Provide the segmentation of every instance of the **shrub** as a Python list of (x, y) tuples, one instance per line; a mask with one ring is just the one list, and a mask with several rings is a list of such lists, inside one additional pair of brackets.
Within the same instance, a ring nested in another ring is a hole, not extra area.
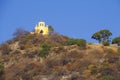
[(103, 42), (102, 44), (105, 46), (109, 46), (111, 44), (108, 42)]
[(94, 43), (88, 42), (88, 45), (92, 45)]
[(105, 48), (102, 44), (101, 48), (104, 49)]
[(13, 42), (13, 40), (8, 40), (7, 42), (8, 44), (12, 44)]
[(98, 70), (98, 68), (94, 65), (89, 65), (88, 68), (91, 72), (93, 74), (97, 72)]
[(67, 45), (72, 45), (76, 44), (76, 39), (69, 39), (64, 43)]
[(89, 46), (87, 46), (87, 49), (93, 49)]
[(11, 50), (8, 44), (5, 43), (0, 46), (0, 51), (1, 49), (2, 54), (9, 54), (9, 53)]
[(17, 28), (15, 32), (12, 34), (16, 37), (18, 37), (25, 34), (28, 34), (29, 32), (21, 28)]
[(64, 46), (59, 46), (58, 49), (59, 51), (63, 51), (64, 50)]
[(91, 75), (91, 70), (87, 69), (84, 71), (84, 74), (88, 76)]
[(116, 45), (120, 46), (120, 36), (118, 37), (117, 37), (112, 40), (112, 44), (118, 44)]
[(2, 76), (4, 72), (4, 68), (3, 64), (0, 63), (0, 78)]
[(33, 46), (31, 39), (29, 37), (27, 38), (28, 35), (25, 35), (27, 36), (20, 40), (20, 41), (19, 45), (21, 50), (24, 50), (28, 48), (32, 48)]
[(51, 47), (52, 46), (46, 43), (45, 43), (41, 45), (41, 49), (42, 48), (46, 50), (50, 50)]
[(70, 39), (66, 41), (65, 44), (68, 45), (75, 45), (75, 44), (79, 46), (81, 49), (85, 49), (86, 47), (86, 40), (82, 39)]
[(45, 43), (41, 45), (41, 47), (39, 55), (41, 57), (46, 57), (47, 56), (49, 51), (51, 47), (49, 44)]
[(14, 54), (18, 54), (22, 52), (20, 50), (16, 50), (12, 53)]
[(118, 53), (120, 53), (120, 47), (118, 47), (117, 50)]
[(53, 33), (55, 34), (49, 35), (49, 39), (47, 39), (48, 41), (47, 42), (54, 46), (62, 46), (65, 42), (67, 39), (63, 36), (57, 33)]
[(80, 46), (81, 49), (85, 49), (86, 47), (86, 40), (82, 39), (78, 39), (76, 42), (78, 46)]
[(35, 54), (33, 53), (29, 53), (31, 54), (24, 54), (24, 57), (33, 58), (35, 57)]
[(107, 59), (109, 60), (106, 60), (110, 63), (114, 63), (118, 61), (119, 61), (119, 57), (117, 56), (113, 56)]
[(48, 26), (49, 34), (53, 34), (54, 32), (54, 28), (52, 26)]
[(103, 68), (100, 70), (102, 75), (114, 75), (115, 74), (115, 70), (112, 68), (108, 68), (110, 67), (106, 68)]
[(109, 67), (109, 63), (102, 63), (103, 68), (105, 68)]
[(110, 75), (105, 75), (101, 77), (101, 80), (114, 80), (114, 77)]
[(110, 54), (116, 53), (115, 52), (113, 49), (109, 48), (104, 48), (104, 52)]
[(42, 57), (46, 57), (47, 54), (48, 56), (48, 51), (44, 50), (46, 49), (41, 49), (43, 50), (40, 50), (40, 52), (39, 56)]
[(21, 44), (20, 46), (20, 50), (25, 50), (25, 46)]

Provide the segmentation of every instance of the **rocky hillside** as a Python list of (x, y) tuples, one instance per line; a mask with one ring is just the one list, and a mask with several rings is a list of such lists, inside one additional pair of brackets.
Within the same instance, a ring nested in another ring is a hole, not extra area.
[(81, 39), (71, 39), (65, 36), (57, 34), (52, 34), (48, 36), (37, 35), (25, 34), (27, 35), (22, 35), (6, 42), (0, 45), (0, 80), (120, 80), (120, 48), (117, 46), (104, 46), (100, 44), (98, 44), (86, 43), (85, 40)]

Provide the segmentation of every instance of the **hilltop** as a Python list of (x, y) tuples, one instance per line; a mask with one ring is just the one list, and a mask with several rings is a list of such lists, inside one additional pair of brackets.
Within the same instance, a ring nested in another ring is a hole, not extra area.
[(18, 36), (0, 45), (0, 80), (120, 80), (120, 76), (119, 78), (120, 72), (120, 48), (117, 46), (103, 46), (102, 44), (98, 44), (88, 43), (83, 39), (72, 39), (66, 36), (61, 35), (57, 33), (52, 33), (54, 34), (47, 35), (47, 36), (31, 34), (26, 34)]

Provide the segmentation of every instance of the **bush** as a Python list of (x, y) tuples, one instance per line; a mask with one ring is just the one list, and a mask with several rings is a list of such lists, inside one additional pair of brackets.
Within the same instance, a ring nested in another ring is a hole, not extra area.
[(21, 44), (20, 46), (20, 50), (25, 50), (25, 46)]
[(12, 34), (16, 37), (18, 37), (25, 34), (28, 34), (29, 32), (21, 28), (17, 28), (15, 32)]
[(16, 50), (12, 53), (17, 54), (21, 53), (21, 51), (20, 50)]
[(101, 77), (101, 80), (114, 80), (114, 77), (110, 75), (105, 75)]
[(53, 33), (55, 34), (49, 35), (49, 39), (47, 39), (47, 43), (49, 43), (54, 46), (62, 46), (67, 39), (65, 39), (67, 38), (57, 33)]
[(88, 42), (88, 45), (92, 45), (94, 43)]
[(64, 46), (59, 46), (58, 49), (59, 51), (63, 51), (64, 50)]
[(112, 75), (116, 74), (115, 70), (112, 68), (108, 68), (110, 67), (106, 68), (103, 68), (100, 70), (102, 75)]
[(43, 50), (40, 50), (40, 52), (39, 56), (42, 57), (46, 57), (47, 54), (48, 56), (48, 51), (44, 50), (46, 49), (41, 49)]
[(3, 64), (0, 63), (0, 78), (2, 76), (4, 72), (4, 68)]
[(80, 40), (76, 40), (78, 41), (76, 42), (79, 47), (80, 45), (81, 49), (85, 49), (86, 47), (86, 40), (82, 39), (78, 39)]
[(29, 37), (29, 35), (27, 35), (23, 38), (20, 38), (20, 40), (19, 45), (21, 50), (24, 50), (28, 48), (32, 48), (34, 46), (31, 40), (32, 37)]
[(104, 68), (108, 68), (109, 67), (109, 63), (102, 63), (102, 67)]
[(72, 45), (76, 44), (76, 39), (69, 39), (64, 43), (67, 45)]
[(86, 47), (86, 40), (82, 39), (70, 39), (66, 41), (65, 44), (68, 45), (75, 45), (75, 44), (79, 46), (81, 49), (85, 49)]
[(46, 50), (50, 50), (51, 47), (52, 46), (46, 43), (45, 43), (41, 45), (41, 49), (42, 48)]
[(102, 44), (105, 46), (109, 46), (111, 44), (108, 42), (103, 42)]
[(120, 47), (118, 47), (117, 50), (118, 53), (120, 53)]
[(117, 37), (112, 40), (112, 44), (118, 44), (116, 45), (120, 46), (120, 36), (118, 37)]
[(116, 52), (111, 48), (104, 48), (104, 52), (110, 54), (114, 54)]
[(119, 57), (117, 56), (113, 56), (107, 59), (109, 60), (106, 60), (110, 63), (114, 63), (118, 61), (119, 61)]
[(39, 55), (41, 57), (46, 57), (47, 56), (49, 51), (51, 47), (49, 44), (45, 43), (41, 45), (41, 47)]
[(1, 49), (2, 54), (9, 54), (9, 53), (11, 50), (8, 44), (5, 43), (0, 46), (0, 51)]
[(97, 73), (98, 72), (98, 68), (94, 65), (89, 65), (88, 68), (91, 72), (93, 74)]

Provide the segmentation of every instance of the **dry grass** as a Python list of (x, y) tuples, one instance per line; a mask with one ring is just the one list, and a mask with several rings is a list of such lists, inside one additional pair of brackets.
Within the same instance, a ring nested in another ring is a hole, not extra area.
[[(1, 56), (0, 62), (5, 64), (5, 74), (6, 80), (21, 80), (19, 79), (28, 80), (39, 80), (43, 75), (46, 79), (47, 77), (52, 75), (53, 77), (52, 76), (51, 80), (61, 80), (64, 76), (69, 78), (66, 80), (87, 80), (89, 76), (89, 80), (100, 80), (102, 76), (103, 78), (108, 72), (110, 76), (112, 74), (118, 74), (116, 75), (113, 75), (113, 77), (116, 77), (115, 80), (119, 80), (120, 78), (119, 78), (116, 76), (119, 75), (120, 71), (120, 64), (119, 66), (120, 60), (120, 55), (118, 49), (118, 47), (114, 46), (104, 46), (100, 44), (90, 44), (92, 43), (87, 44), (87, 49), (81, 50), (78, 45), (70, 45), (68, 46), (64, 45), (64, 42), (69, 38), (56, 34), (53, 35), (55, 36), (51, 35), (49, 37), (37, 36), (28, 35), (27, 37), (25, 36), (18, 37), (20, 38), (13, 41), (9, 42), (9, 44), (13, 44), (15, 43), (11, 43), (15, 41), (20, 42), (18, 47), (23, 47), (23, 49), (17, 48), (16, 50), (10, 51), (10, 54), (4, 55)], [(40, 51), (40, 46), (45, 42), (51, 45), (52, 45), (52, 47), (48, 53), (48, 54), (49, 55), (44, 58), (39, 57), (38, 55)], [(1, 50), (6, 50), (7, 48), (3, 46), (3, 49)], [(31, 37), (34, 37), (34, 39), (31, 39)]]

